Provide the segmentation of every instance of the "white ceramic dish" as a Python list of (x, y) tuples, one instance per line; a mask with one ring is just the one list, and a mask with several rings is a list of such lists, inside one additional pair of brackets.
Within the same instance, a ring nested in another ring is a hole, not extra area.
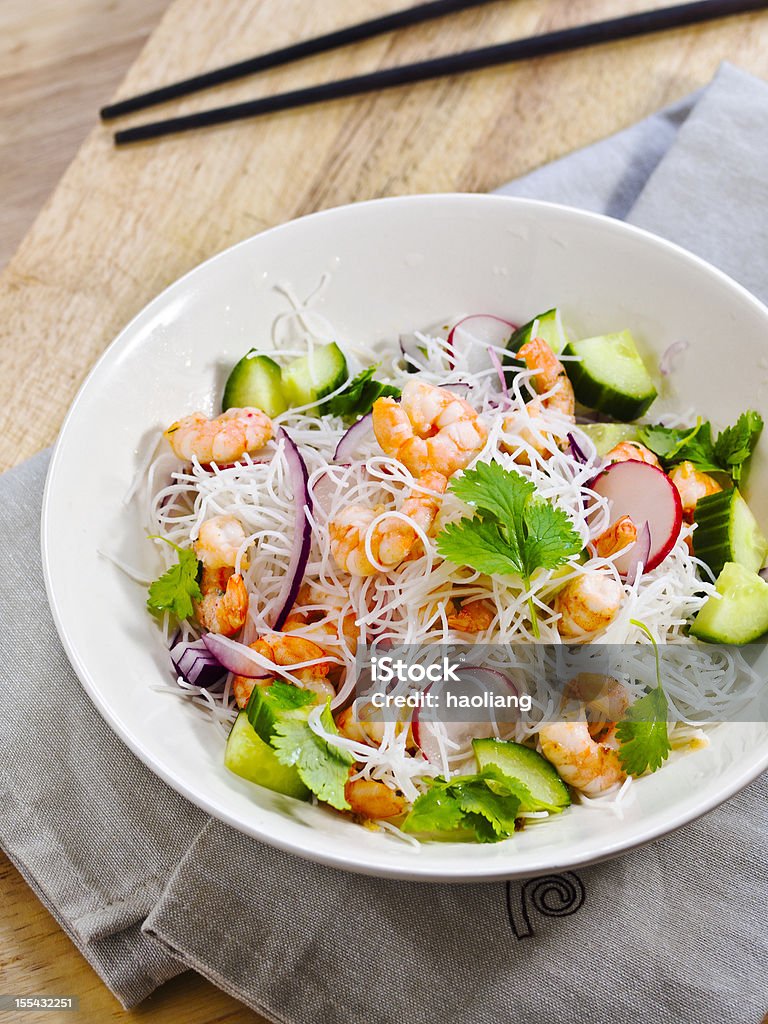
[[(580, 333), (599, 333), (630, 326), (649, 352), (661, 353), (671, 342), (686, 337), (692, 344), (664, 389), (660, 407), (693, 408), (724, 424), (748, 407), (765, 407), (766, 372), (763, 354), (768, 332), (768, 310), (729, 278), (683, 250), (614, 220), (548, 204), (488, 196), (444, 195), (382, 200), (323, 212), (263, 233), (221, 253), (168, 288), (123, 330), (96, 366), (77, 397), (63, 427), (50, 468), (43, 507), (43, 562), (53, 615), (71, 662), (100, 713), (134, 752), (165, 781), (205, 810), (260, 840), (324, 863), (381, 876), (465, 881), (532, 875), (601, 860), (671, 831), (735, 794), (768, 764), (768, 727), (765, 723), (721, 725), (713, 732), (711, 748), (676, 760), (635, 785), (621, 821), (609, 812), (577, 808), (499, 845), (428, 844), (416, 851), (395, 838), (365, 830), (335, 815), (241, 781), (223, 768), (221, 735), (181, 700), (149, 689), (153, 682), (167, 682), (166, 653), (144, 604), (146, 593), (96, 552), (103, 547), (153, 571), (151, 545), (142, 545), (138, 516), (122, 502), (149, 431), (198, 408), (211, 411), (227, 370), (249, 346), (264, 343), (275, 315), (286, 308), (273, 283), (290, 280), (299, 295), (309, 293), (326, 270), (333, 276), (318, 307), (338, 328), (341, 340), (373, 341), (468, 310), (494, 312), (522, 320), (557, 303)], [(756, 508), (768, 506), (768, 460), (758, 454), (751, 475)]]

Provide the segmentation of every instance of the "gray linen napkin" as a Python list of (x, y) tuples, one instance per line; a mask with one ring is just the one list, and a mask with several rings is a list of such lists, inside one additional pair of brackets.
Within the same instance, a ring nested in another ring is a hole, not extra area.
[[(766, 779), (758, 781), (726, 805), (674, 834), (610, 863), (521, 883), (451, 886), (382, 881), (322, 868), (262, 845), (203, 815), (153, 776), (111, 735), (85, 697), (58, 645), (40, 580), (37, 519), (47, 456), (41, 455), (0, 479), (0, 610), (6, 642), (5, 679), (0, 695), (0, 843), (124, 1005), (133, 1005), (168, 977), (189, 966), (264, 1015), (286, 1024), (369, 1022), (572, 1022), (757, 1022), (768, 1007), (768, 982), (759, 968), (767, 956), (768, 866), (764, 850)], [(768, 85), (725, 65), (706, 91), (621, 133), (503, 188), (501, 192), (562, 201), (624, 217), (702, 252), (768, 300), (768, 221), (764, 174), (768, 161)]]

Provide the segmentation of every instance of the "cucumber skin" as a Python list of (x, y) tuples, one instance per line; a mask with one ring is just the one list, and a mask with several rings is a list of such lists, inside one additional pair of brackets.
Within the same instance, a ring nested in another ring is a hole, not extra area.
[(249, 722), (245, 711), (240, 711), (230, 732), (225, 750), (224, 763), (228, 769), (240, 777), (278, 793), (302, 800), (308, 800), (311, 794), (300, 778), (296, 769), (280, 763), (274, 750), (256, 734)]
[[(494, 765), (511, 778), (516, 779), (528, 786), (536, 803), (534, 807), (521, 806), (520, 811), (543, 809), (558, 812), (571, 804), (569, 791), (552, 764), (537, 752), (526, 746), (510, 741), (490, 739), (475, 739), (472, 744), (480, 769), (489, 765)], [(540, 788), (545, 788), (552, 799), (545, 799)]]
[[(697, 527), (693, 535), (694, 554), (709, 566), (714, 575), (718, 576), (727, 562), (736, 562), (755, 573), (762, 565), (768, 552), (768, 543), (761, 533), (755, 519), (736, 487), (700, 498), (695, 506), (694, 519)], [(746, 530), (751, 536), (745, 535)]]
[[(601, 411), (622, 422), (633, 421), (644, 415), (659, 394), (649, 377), (650, 388), (644, 395), (636, 396), (627, 395), (614, 390), (607, 385), (595, 380), (585, 369), (582, 363), (568, 360), (564, 365), (574, 390), (575, 397), (580, 403), (588, 408)], [(568, 342), (563, 351), (564, 356), (581, 356), (578, 350), (580, 342)]]
[[(235, 364), (226, 382), (222, 399), (222, 409), (251, 407), (260, 408), (270, 417), (274, 417), (287, 410), (288, 404), (282, 389), (281, 369), (275, 361), (265, 354), (253, 355), (253, 348)], [(270, 378), (268, 387), (271, 393), (266, 402), (263, 388), (254, 388), (252, 382), (255, 377), (258, 382), (259, 378)]]
[[(768, 584), (757, 574), (736, 563), (727, 562), (715, 583), (720, 598), (710, 596), (698, 614), (690, 630), (691, 635), (705, 642), (739, 646), (756, 641), (768, 631)], [(753, 615), (749, 616), (750, 604)], [(747, 600), (747, 608), (742, 607)]]
[[(511, 336), (505, 348), (512, 353), (516, 353), (520, 347), (530, 340), (533, 326), (537, 321), (545, 323), (545, 330), (537, 335), (546, 341), (556, 354), (560, 353), (564, 346), (553, 343), (553, 338), (550, 326), (552, 321), (556, 322), (558, 308), (554, 307), (533, 318), (527, 323), (518, 328)], [(565, 331), (562, 336), (565, 337)]]

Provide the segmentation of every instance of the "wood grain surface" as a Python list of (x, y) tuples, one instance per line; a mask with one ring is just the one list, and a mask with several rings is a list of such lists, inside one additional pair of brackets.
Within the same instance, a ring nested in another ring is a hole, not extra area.
[[(627, 125), (709, 80), (723, 58), (768, 79), (768, 14), (743, 16), (697, 28), (419, 85), (115, 151), (109, 127), (94, 127), (0, 278), (0, 469), (9, 467), (53, 441), (72, 397), (95, 360), (123, 325), (166, 285), (208, 256), (266, 227), (324, 207), (385, 195), (432, 191), (483, 191)], [(51, 103), (49, 127), (37, 131), (38, 161), (52, 160), (75, 145), (96, 104), (104, 101), (114, 69), (146, 30), (146, 10), (160, 11), (163, 0), (68, 0), (68, 4), (5, 0), (13, 12), (23, 53), (5, 40), (16, 64), (2, 65), (0, 83), (20, 82), (15, 98), (6, 88), (0, 101), (0, 189), (8, 181), (18, 192), (16, 213), (1, 204), (3, 229), (20, 224), (38, 202), (41, 177), (30, 179), (13, 141), (42, 116), (45, 96)], [(63, 1021), (255, 1021), (259, 1018), (190, 974), (168, 985), (138, 1011), (124, 1013), (7, 862), (0, 864), (0, 992), (80, 995), (80, 1015), (60, 1015)], [(116, 93), (122, 96), (401, 6), (403, 0), (174, 0)], [(173, 110), (187, 111), (475, 46), (653, 6), (652, 0), (502, 0), (487, 7), (320, 57), (177, 103)], [(62, 26), (77, 42), (72, 63), (61, 57), (55, 85), (41, 85), (52, 39), (44, 11), (55, 7)], [(54, 1021), (55, 1014), (0, 1014), (1, 1021)], [(61, 8), (80, 18), (67, 29)], [(88, 19), (88, 8), (103, 7), (98, 18)]]

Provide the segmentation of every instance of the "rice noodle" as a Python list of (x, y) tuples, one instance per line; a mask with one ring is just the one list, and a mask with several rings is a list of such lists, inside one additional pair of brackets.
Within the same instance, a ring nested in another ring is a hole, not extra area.
[[(351, 465), (334, 464), (334, 452), (347, 427), (341, 418), (304, 408), (290, 408), (274, 421), (288, 430), (308, 466), (310, 494), (322, 480), (322, 498), (307, 515), (312, 541), (305, 577), (311, 588), (296, 610), (322, 616), (322, 620), (291, 632), (316, 637), (320, 626), (333, 627), (322, 645), (342, 673), (334, 708), (347, 704), (355, 683), (354, 654), (342, 627), (346, 617), (354, 616), (358, 642), (418, 646), (463, 640), (448, 628), (445, 607), (448, 600), (487, 599), (495, 611), (492, 623), (475, 638), (502, 651), (535, 643), (528, 610), (532, 601), (539, 615), (539, 643), (562, 644), (551, 602), (557, 590), (574, 577), (600, 570), (619, 582), (626, 596), (617, 616), (599, 638), (601, 644), (644, 645), (649, 640), (631, 620), (645, 622), (657, 642), (680, 656), (665, 658), (665, 691), (679, 725), (670, 730), (677, 746), (702, 744), (693, 709), (716, 715), (745, 683), (742, 668), (726, 655), (706, 671), (691, 671), (691, 647), (685, 628), (715, 588), (706, 566), (689, 553), (686, 540), (693, 528), (686, 526), (663, 565), (629, 583), (621, 579), (613, 557), (575, 556), (557, 571), (537, 571), (527, 587), (519, 577), (486, 575), (440, 560), (434, 540), (416, 527), (421, 543), (417, 553), (392, 572), (352, 578), (338, 567), (328, 549), (328, 522), (352, 504), (384, 509), (367, 531), (366, 552), (372, 563), (371, 534), (374, 524), (394, 515), (408, 492), (425, 490), (400, 462), (382, 453), (373, 433), (362, 431), (356, 458)], [(416, 365), (422, 381), (449, 388), (461, 387), (488, 427), (487, 443), (476, 459), (518, 471), (535, 485), (538, 495), (564, 511), (585, 545), (609, 525), (609, 503), (589, 488), (601, 461), (588, 434), (540, 401), (530, 410), (535, 371), (520, 368), (507, 384), (501, 371), (505, 350), (480, 341), (493, 357), (487, 370), (471, 371), (468, 351), (451, 351), (444, 333), (415, 333), (417, 353), (404, 359), (395, 342), (380, 346), (378, 376), (402, 387)], [(236, 516), (247, 534), (236, 561), (251, 598), (243, 638), (246, 643), (269, 631), (269, 618), (291, 559), (294, 499), (284, 443), (272, 440), (257, 457), (246, 456), (232, 466), (181, 464), (165, 451), (140, 468), (143, 476), (128, 493), (143, 504), (147, 532), (188, 548), (207, 518), (220, 514)], [(358, 764), (355, 777), (382, 781), (414, 800), (433, 776), (458, 772), (469, 756), (436, 727), (440, 766), (407, 748), (407, 730), (387, 722), (379, 746), (326, 733), (317, 707), (308, 720), (316, 734), (352, 753)], [(311, 306), (328, 282), (324, 279), (314, 294), (301, 303), (287, 285), (278, 286), (292, 306), (272, 326), (275, 347), (311, 355), (314, 346), (338, 338), (336, 330)], [(215, 692), (190, 686), (181, 679), (165, 688), (208, 712), (223, 727), (235, 718), (230, 678)], [(531, 715), (512, 729), (518, 742), (535, 738), (541, 720), (556, 713), (550, 694), (534, 692)], [(599, 798), (580, 797), (581, 807), (620, 814), (632, 780)], [(657, 681), (648, 675), (650, 659), (639, 656), (627, 688), (638, 697)], [(435, 531), (467, 514), (465, 505), (449, 491), (442, 502)], [(171, 546), (157, 542), (158, 558), (167, 566), (177, 558)], [(569, 449), (569, 435), (584, 458), (575, 459)], [(172, 625), (166, 614), (162, 625), (169, 640)], [(197, 635), (185, 622), (182, 638)], [(400, 832), (388, 822), (379, 822), (387, 832)], [(129, 566), (112, 559), (135, 578)], [(526, 814), (530, 823), (541, 815)]]

